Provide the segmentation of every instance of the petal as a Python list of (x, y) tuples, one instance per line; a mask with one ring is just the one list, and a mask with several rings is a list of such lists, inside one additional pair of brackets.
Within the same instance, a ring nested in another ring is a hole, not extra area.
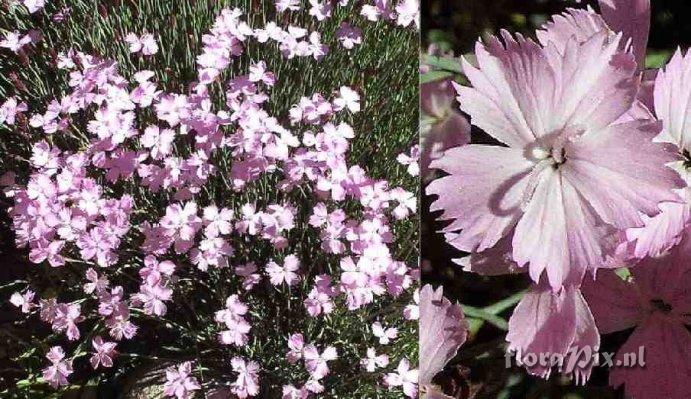
[(545, 47), (551, 44), (558, 48), (559, 52), (563, 54), (569, 41), (573, 37), (579, 42), (585, 42), (597, 33), (610, 30), (601, 16), (588, 7), (588, 10), (580, 9), (567, 9), (567, 11), (561, 14), (552, 16), (552, 20), (544, 24), (540, 29), (536, 31), (536, 35), (540, 43)]
[(466, 118), (457, 111), (450, 111), (448, 116), (441, 121), (431, 126), (429, 130), (426, 134), (421, 134), (421, 143), (422, 151), (420, 155), (420, 166), (422, 170), (422, 175), (427, 177), (430, 162), (443, 156), (444, 151), (450, 148), (465, 145), (470, 143), (470, 136), (471, 128)]
[(433, 162), (431, 167), (441, 169), (451, 175), (435, 180), (427, 186), (427, 194), (440, 196), (430, 206), (431, 211), (444, 210), (439, 219), (444, 220), (455, 219), (453, 223), (446, 227), (443, 231), (450, 232), (463, 229), (453, 240), (453, 246), (466, 251), (480, 251), (493, 246), (512, 228), (520, 212), (519, 205), (527, 181), (526, 177), (533, 163), (525, 158), (522, 151), (503, 147), (479, 145), (467, 145), (446, 151), (443, 157)]
[(661, 212), (657, 215), (651, 218), (646, 215), (641, 216), (645, 226), (638, 228), (631, 228), (626, 231), (626, 236), (627, 240), (633, 243), (633, 256), (640, 259), (648, 256), (657, 257), (679, 243), (682, 234), (689, 219), (691, 209), (688, 203), (680, 203), (666, 202), (659, 205)]
[(630, 328), (638, 323), (640, 310), (640, 300), (631, 284), (624, 281), (612, 270), (599, 270), (595, 280), (587, 278), (584, 281), (581, 289), (593, 315), (598, 328), (601, 333), (610, 333)]
[(478, 42), (475, 53), (480, 67), (476, 69), (466, 61), (462, 61), (463, 70), (473, 87), (456, 86), (459, 102), (462, 110), (470, 115), (471, 122), (498, 140), (512, 147), (522, 147), (551, 131), (550, 120), (551, 105), (555, 102), (555, 91), (556, 83), (554, 73), (541, 47), (532, 41), (519, 36), (515, 39), (503, 31), (504, 44), (496, 37), (490, 37), (485, 45)]
[(552, 46), (547, 48), (553, 68), (558, 72), (559, 91), (558, 102), (552, 108), (556, 127), (581, 126), (589, 130), (597, 130), (607, 126), (616, 120), (629, 110), (635, 99), (639, 86), (638, 78), (635, 76), (636, 66), (633, 55), (620, 51), (620, 36), (610, 36), (608, 32), (599, 32), (581, 44), (574, 38), (567, 42), (563, 56)]
[(604, 19), (613, 31), (618, 32), (622, 32), (625, 40), (631, 39), (634, 52), (639, 68), (643, 69), (650, 27), (651, 12), (650, 5), (650, 0), (599, 0), (600, 10)]
[(420, 352), (419, 380), (421, 385), (430, 383), (433, 377), (444, 368), (445, 364), (455, 356), (457, 350), (465, 341), (468, 327), (461, 309), (459, 305), (453, 304), (447, 299), (443, 297), (443, 288), (438, 288), (435, 292), (431, 285), (425, 285), (420, 292), (419, 346)]
[[(582, 294), (580, 289), (573, 287), (568, 287), (567, 294), (574, 296), (575, 300), (576, 333), (569, 351), (566, 355), (564, 361), (564, 366), (560, 371), (566, 375), (572, 375), (575, 379), (576, 384), (584, 384), (589, 378), (593, 367), (592, 354), (596, 353), (600, 346), (600, 336), (593, 316)], [(578, 355), (582, 353), (590, 355), (584, 358)]]
[(691, 56), (688, 52), (683, 57), (681, 51), (678, 47), (674, 54), (664, 69), (660, 69), (655, 80), (654, 93), (654, 102), (656, 115), (662, 121), (663, 129), (660, 135), (660, 140), (673, 143), (682, 149), (691, 149), (691, 134), (687, 133), (691, 126)]
[(520, 267), (529, 262), (529, 273), (534, 282), (538, 282), (543, 271), (546, 270), (549, 283), (556, 292), (567, 279), (579, 282), (587, 267), (595, 267), (604, 261), (604, 254), (613, 250), (608, 247), (606, 238), (611, 232), (601, 224), (568, 181), (562, 178), (561, 171), (549, 168), (544, 171), (525, 212), (517, 224), (512, 242), (513, 248), (513, 258)]
[[(544, 284), (540, 286), (533, 286), (529, 292), (524, 296), (516, 307), (509, 321), (509, 330), (505, 340), (509, 342), (508, 351), (517, 353), (517, 363), (522, 364), (528, 354), (535, 354), (538, 358), (542, 355), (552, 357), (551, 354), (564, 355), (570, 347), (576, 332), (576, 311), (575, 296), (567, 294), (566, 290), (562, 290), (558, 293), (554, 293)], [(533, 366), (527, 369), (530, 373), (545, 378), (549, 376), (551, 367), (541, 366), (539, 361)]]
[(691, 238), (688, 228), (684, 233), (684, 239), (666, 255), (656, 258), (646, 258), (630, 269), (634, 281), (641, 291), (646, 300), (660, 299), (669, 304), (677, 314), (682, 314), (691, 309), (691, 266), (689, 259), (691, 252)]
[(651, 216), (659, 213), (658, 203), (666, 201), (678, 202), (682, 200), (671, 190), (682, 186), (683, 182), (676, 172), (664, 165), (676, 160), (677, 156), (671, 152), (669, 146), (651, 142), (657, 131), (657, 126), (646, 121), (634, 121), (610, 126), (597, 132), (587, 133), (566, 145), (566, 162), (564, 166), (564, 175), (604, 221), (618, 228), (623, 229), (642, 225), (639, 211)]
[(623, 384), (626, 395), (638, 399), (679, 398), (689, 398), (689, 381), (691, 381), (691, 333), (680, 323), (676, 323), (660, 315), (655, 315), (635, 330), (628, 340), (618, 351), (614, 361), (622, 363), (628, 359), (630, 365), (634, 354), (639, 361), (642, 352), (645, 364), (642, 368), (636, 361), (633, 366), (623, 366), (614, 368), (610, 373), (609, 383), (616, 387)]

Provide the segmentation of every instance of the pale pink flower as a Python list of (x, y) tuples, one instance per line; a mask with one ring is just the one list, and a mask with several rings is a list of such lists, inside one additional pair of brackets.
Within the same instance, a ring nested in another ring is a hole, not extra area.
[[(658, 203), (665, 201), (679, 201), (671, 189), (680, 184), (678, 176), (664, 165), (676, 158), (666, 147), (651, 141), (660, 129), (646, 120), (615, 123), (630, 107), (637, 91), (636, 66), (632, 56), (620, 51), (620, 39), (603, 32), (579, 44), (574, 37), (570, 40), (565, 54), (546, 50), (529, 40), (504, 34), (505, 46), (496, 38), (490, 38), (487, 45), (477, 44), (478, 69), (463, 61), (464, 72), (475, 87), (456, 86), (462, 110), (470, 114), (473, 123), (507, 146), (468, 145), (447, 150), (444, 156), (432, 163), (432, 167), (446, 171), (449, 175), (431, 183), (427, 193), (440, 195), (431, 210), (445, 210), (441, 218), (456, 220), (444, 229), (448, 241), (459, 249), (471, 252), (481, 252), (495, 246), (503, 236), (512, 236), (512, 258), (522, 267), (528, 264), (530, 277), (536, 282), (545, 271), (550, 286), (556, 291), (563, 285), (571, 270), (575, 270), (574, 279), (578, 281), (588, 269), (594, 270), (602, 266), (614, 250), (611, 237), (616, 231), (642, 225), (640, 213), (651, 215), (659, 213)], [(524, 58), (534, 63), (529, 72), (520, 69), (518, 62)]]
[(410, 362), (404, 358), (400, 360), (400, 361), (395, 372), (387, 373), (384, 378), (384, 383), (390, 389), (396, 387), (401, 387), (405, 395), (411, 398), (417, 398), (418, 374), (418, 370), (414, 369), (410, 370)]
[(62, 303), (56, 305), (52, 319), (52, 327), (55, 332), (65, 332), (68, 339), (72, 341), (79, 339), (80, 335), (80, 332), (77, 326), (78, 323), (84, 320), (84, 318), (81, 314), (81, 305), (77, 303)]
[(385, 345), (389, 344), (392, 341), (397, 338), (398, 334), (398, 330), (395, 328), (384, 328), (380, 322), (374, 322), (371, 327), (372, 327), (372, 333), (378, 340), (380, 344)]
[(301, 359), (303, 355), (304, 347), (304, 336), (300, 333), (296, 333), (289, 336), (288, 341), (289, 352), (286, 354), (286, 358), (290, 363), (294, 363)]
[(240, 357), (233, 357), (231, 360), (231, 365), (234, 372), (238, 373), (237, 378), (231, 385), (231, 390), (238, 398), (243, 399), (255, 396), (259, 394), (259, 373), (260, 367), (258, 363), (252, 360), (248, 361)]
[(284, 260), (283, 267), (274, 262), (269, 262), (266, 267), (266, 271), (269, 276), (271, 284), (276, 285), (276, 286), (285, 283), (289, 286), (296, 284), (300, 279), (299, 271), (300, 265), (299, 259), (294, 255), (287, 255)]
[(261, 281), (261, 275), (257, 273), (257, 267), (255, 263), (251, 262), (244, 265), (240, 265), (235, 267), (235, 274), (243, 278), (242, 287), (246, 290), (250, 290), (257, 284)]
[(84, 284), (83, 289), (85, 293), (89, 294), (93, 293), (100, 294), (108, 288), (109, 282), (106, 276), (99, 276), (97, 272), (92, 268), (88, 268), (85, 274), (86, 280), (90, 282)]
[(167, 380), (164, 385), (164, 394), (168, 397), (174, 397), (178, 399), (189, 399), (193, 397), (193, 392), (202, 388), (201, 387), (196, 378), (192, 376), (192, 363), (188, 361), (182, 363), (177, 366), (171, 366), (166, 369), (166, 378)]
[(689, 292), (691, 285), (691, 271), (689, 259), (691, 255), (691, 237), (687, 230), (683, 241), (666, 254), (657, 258), (647, 258), (630, 268), (630, 277), (624, 280), (611, 270), (602, 270), (595, 280), (586, 279), (583, 288), (584, 295), (591, 309), (600, 332), (605, 334), (636, 327), (628, 339), (619, 349), (612, 360), (621, 364), (633, 353), (641, 364), (630, 367), (616, 367), (610, 371), (609, 382), (614, 388), (623, 384), (627, 396), (643, 399), (662, 398), (683, 398), (687, 396), (691, 371), (691, 334), (688, 329), (691, 302)]
[(28, 11), (32, 14), (44, 8), (45, 4), (45, 0), (22, 0), (22, 4), (26, 7)]
[(346, 22), (342, 22), (338, 29), (336, 33), (339, 43), (345, 48), (349, 50), (362, 43), (362, 30), (356, 27), (352, 26)]
[(443, 156), (445, 150), (470, 143), (471, 127), (466, 118), (460, 113), (454, 100), (455, 92), (449, 79), (420, 84), (420, 129), (421, 145), (419, 162), (423, 177), (428, 177), (430, 162)]
[(341, 86), (339, 90), (338, 95), (332, 100), (333, 108), (337, 112), (347, 108), (350, 112), (355, 113), (359, 112), (361, 108), (360, 105), (360, 95), (354, 90), (349, 87), (345, 86)]
[(138, 36), (134, 33), (128, 33), (125, 38), (125, 42), (129, 44), (129, 51), (132, 53), (137, 53), (141, 52), (142, 55), (148, 56), (153, 55), (157, 53), (159, 49), (155, 39), (153, 35), (148, 33), (143, 34), (140, 36)]
[(22, 35), (16, 31), (14, 32), (8, 32), (2, 40), (0, 40), (0, 48), (6, 48), (10, 50), (15, 53), (19, 53), (23, 47), (33, 42), (30, 34)]
[(673, 169), (679, 173), (686, 183), (686, 187), (678, 191), (680, 199), (684, 202), (666, 202), (659, 205), (661, 212), (657, 215), (650, 217), (643, 215), (644, 226), (632, 228), (626, 231), (626, 239), (628, 243), (629, 254), (637, 258), (642, 258), (648, 256), (659, 256), (680, 242), (684, 230), (689, 221), (691, 213), (691, 189), (689, 185), (691, 177), (686, 165), (689, 159), (689, 152), (691, 148), (691, 137), (686, 131), (684, 126), (688, 119), (686, 112), (686, 106), (680, 102), (680, 98), (691, 92), (691, 84), (687, 76), (691, 63), (691, 54), (682, 55), (681, 49), (677, 49), (668, 64), (657, 72), (654, 88), (654, 110), (657, 116), (662, 122), (662, 130), (655, 140), (674, 145), (679, 153), (683, 158), (670, 165)]
[(46, 357), (52, 364), (42, 370), (43, 377), (50, 386), (54, 388), (69, 385), (67, 378), (73, 371), (72, 364), (72, 360), (65, 360), (65, 354), (63, 350), (60, 346), (53, 346), (46, 355)]
[(420, 24), (420, 7), (419, 0), (401, 0), (395, 8), (397, 15), (397, 23), (398, 25), (406, 27), (412, 24), (419, 30)]
[(296, 11), (300, 9), (300, 1), (298, 0), (275, 0), (275, 4), (276, 8), (279, 13), (282, 13), (289, 10), (292, 11)]
[(327, 347), (320, 353), (317, 347), (312, 344), (304, 346), (303, 354), (306, 369), (314, 379), (319, 380), (329, 374), (329, 370), (327, 362), (336, 360), (338, 356), (336, 348), (329, 346)]
[(309, 0), (310, 6), (309, 14), (315, 18), (319, 21), (323, 21), (332, 16), (333, 7), (330, 0)]
[(23, 295), (18, 292), (13, 293), (10, 298), (10, 303), (16, 307), (20, 308), (22, 313), (28, 314), (31, 310), (31, 308), (36, 306), (33, 301), (34, 300), (35, 292), (31, 290), (27, 290)]
[(418, 176), (420, 172), (419, 164), (420, 152), (420, 148), (418, 144), (412, 146), (410, 150), (410, 155), (404, 153), (400, 153), (396, 158), (397, 162), (407, 167), (407, 172), (412, 176)]
[(94, 369), (98, 369), (99, 365), (108, 368), (113, 366), (113, 358), (115, 355), (115, 349), (117, 344), (114, 342), (104, 341), (101, 336), (97, 336), (92, 339), (92, 345), (95, 351), (95, 353), (91, 356), (90, 361), (91, 364)]
[(23, 102), (19, 103), (15, 97), (8, 97), (5, 101), (0, 108), (0, 124), (5, 123), (8, 125), (14, 125), (17, 113), (27, 112), (28, 108), (27, 104)]
[(389, 357), (385, 354), (377, 355), (375, 349), (370, 347), (367, 350), (365, 358), (361, 359), (360, 363), (369, 373), (375, 372), (377, 368), (381, 368), (386, 367), (389, 363)]
[(153, 125), (146, 128), (140, 139), (142, 146), (149, 149), (151, 156), (155, 159), (162, 159), (167, 156), (172, 154), (172, 145), (175, 139), (175, 132), (171, 129), (161, 129), (157, 126)]

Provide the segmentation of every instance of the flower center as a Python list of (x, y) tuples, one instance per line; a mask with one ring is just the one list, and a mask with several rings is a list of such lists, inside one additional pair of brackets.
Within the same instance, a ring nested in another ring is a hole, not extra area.
[(546, 161), (551, 164), (551, 166), (555, 169), (566, 162), (566, 155), (565, 148), (558, 143), (554, 143), (557, 144), (551, 147), (542, 146), (538, 145), (531, 148), (529, 153), (531, 158), (539, 163)]
[(686, 170), (691, 169), (691, 155), (687, 149), (683, 149), (682, 154), (681, 154), (683, 157), (683, 165)]

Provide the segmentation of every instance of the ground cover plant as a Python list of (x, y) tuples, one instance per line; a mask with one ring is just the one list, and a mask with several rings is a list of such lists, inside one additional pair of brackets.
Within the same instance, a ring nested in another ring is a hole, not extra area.
[[(449, 3), (433, 2), (431, 15), (441, 10), (439, 26), (455, 20), (455, 29), (425, 31), (432, 47), (424, 49), (421, 92), (423, 116), (421, 173), (428, 184), (423, 241), (423, 282), (443, 283), (446, 297), (463, 301), (459, 310), (451, 301), (436, 300), (429, 306), (421, 295), (421, 331), (429, 314), (437, 315), (436, 325), (455, 325), (460, 332), (442, 338), (446, 344), (438, 346), (448, 365), (442, 372), (438, 363), (429, 371), (422, 390), (432, 396), (441, 391), (459, 397), (567, 397), (686, 398), (691, 392), (691, 363), (688, 180), (688, 99), (690, 93), (688, 43), (671, 40), (676, 34), (655, 30), (675, 19), (672, 11), (687, 8), (680, 3), (639, 0), (572, 2), (519, 2), (473, 2), (451, 14)], [(463, 57), (448, 53), (453, 42), (458, 40)], [(478, 36), (455, 36), (458, 32), (477, 28)], [(667, 47), (648, 50), (650, 42)]]
[(2, 368), (0, 387), (2, 397), (61, 397), (94, 393), (98, 397), (283, 397), (386, 398), (415, 397), (417, 388), (417, 148), (411, 147), (417, 140), (417, 2), (293, 1), (27, 1), (3, 1), (0, 17), (0, 146), (3, 194), (3, 258), (9, 266), (2, 273)]

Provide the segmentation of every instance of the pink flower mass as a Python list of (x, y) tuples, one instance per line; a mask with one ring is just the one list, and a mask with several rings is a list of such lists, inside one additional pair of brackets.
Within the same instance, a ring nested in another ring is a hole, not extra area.
[[(417, 186), (405, 171), (415, 169), (414, 131), (401, 127), (371, 136), (380, 113), (390, 115), (414, 109), (412, 98), (391, 104), (368, 86), (384, 78), (387, 85), (399, 84), (403, 70), (396, 52), (413, 54), (417, 49), (385, 43), (413, 42), (415, 3), (401, 2), (402, 14), (382, 13), (377, 23), (360, 16), (365, 5), (347, 1), (331, 2), (280, 0), (244, 10), (192, 2), (153, 6), (120, 4), (106, 7), (58, 7), (55, 2), (21, 1), (3, 8), (1, 19), (17, 25), (17, 29), (4, 29), (0, 41), (2, 70), (11, 70), (0, 103), (2, 200), (15, 245), (30, 268), (7, 287), (7, 300), (23, 328), (37, 328), (26, 354), (26, 389), (47, 388), (38, 395), (57, 396), (85, 383), (108, 387), (114, 375), (137, 374), (147, 361), (154, 363), (159, 394), (180, 399), (204, 396), (234, 398), (292, 396), (306, 398), (344, 395), (333, 370), (357, 376), (374, 373), (370, 382), (359, 389), (363, 396), (390, 390), (381, 380), (405, 354), (402, 347), (413, 348), (415, 321), (404, 318), (402, 309), (412, 301), (417, 279), (415, 250), (397, 248), (395, 239), (414, 230)], [(383, 153), (359, 147), (382, 134), (397, 136)], [(371, 323), (357, 324), (368, 313), (386, 327), (378, 340), (369, 340)], [(373, 371), (364, 370), (359, 364), (370, 347), (375, 351)], [(390, 70), (362, 80), (359, 67)], [(401, 165), (394, 160), (403, 151), (412, 155)], [(380, 49), (360, 51), (367, 42)], [(88, 27), (89, 33), (72, 31), (77, 26)], [(381, 110), (394, 105), (401, 109), (392, 113)], [(383, 307), (397, 308), (378, 317)]]

